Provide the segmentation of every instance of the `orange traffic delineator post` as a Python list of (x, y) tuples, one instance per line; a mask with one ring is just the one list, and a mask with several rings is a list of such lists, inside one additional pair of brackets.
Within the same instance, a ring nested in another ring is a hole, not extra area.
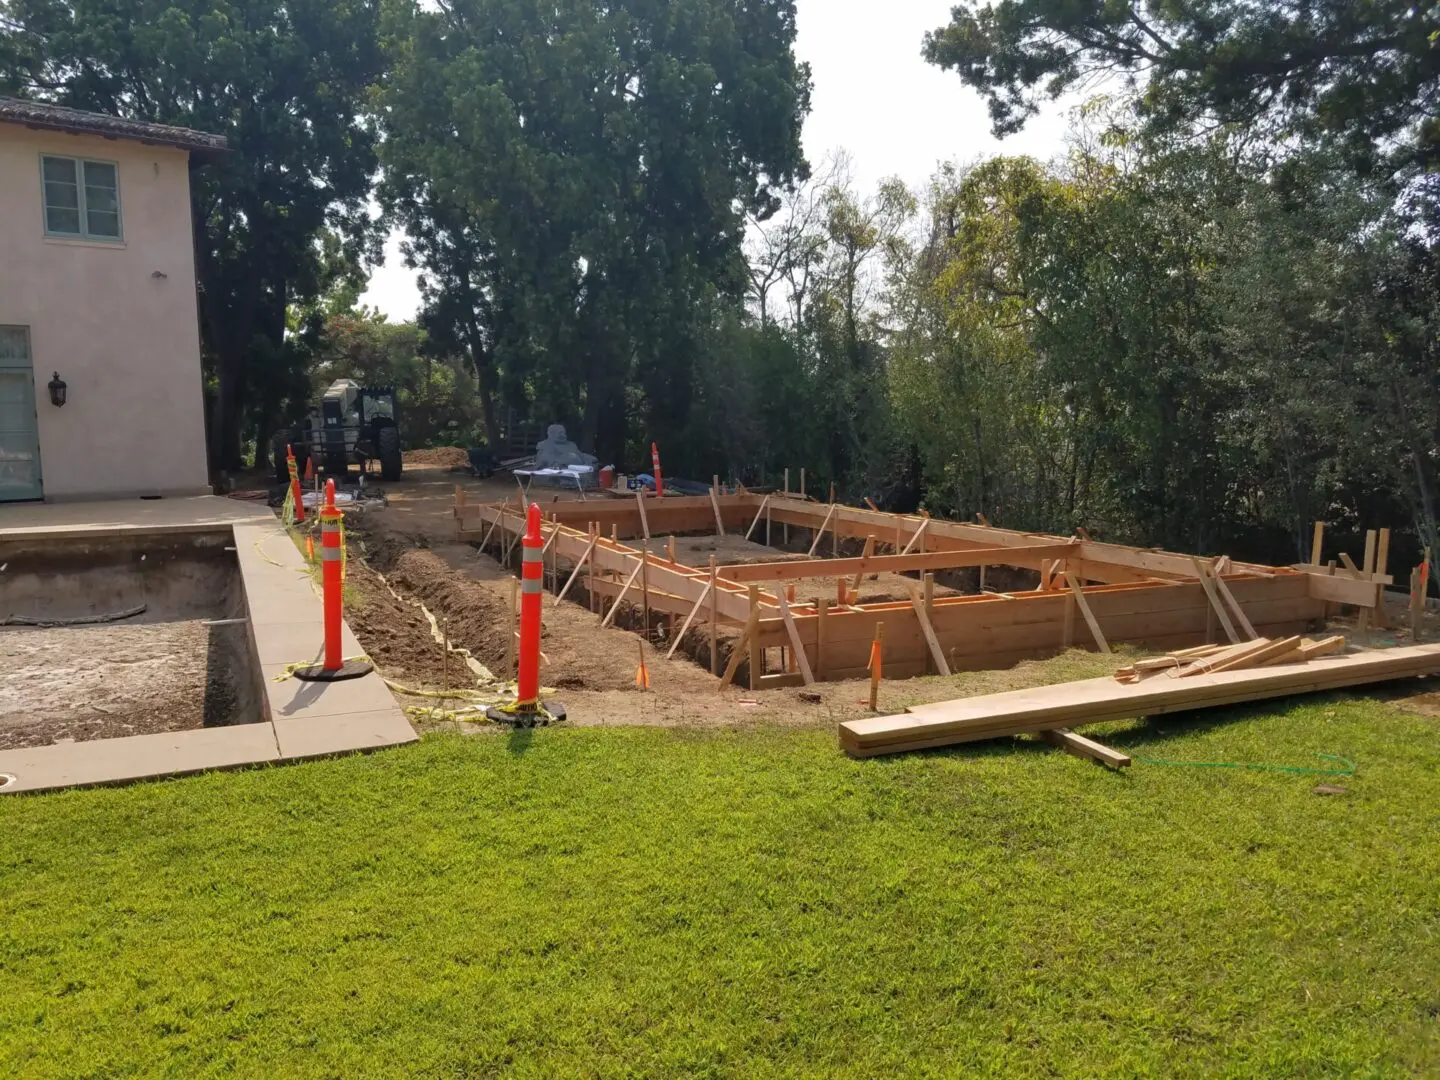
[(287, 444), (287, 466), (294, 509), (294, 515), (296, 523), (303, 523), (305, 517), (297, 464), (292, 445)]
[(490, 707), (486, 716), (495, 721), (521, 727), (531, 727), (565, 719), (565, 709), (559, 704), (544, 705), (540, 700), (539, 679), (544, 558), (544, 544), (541, 533), (541, 512), (538, 504), (533, 503), (528, 507), (526, 531), (522, 543), (521, 606), (516, 701), (510, 705)]
[(335, 481), (329, 478), (326, 483), (324, 504), (320, 511), (324, 641), (323, 662), (296, 669), (294, 677), (307, 681), (339, 681), (358, 678), (373, 671), (373, 665), (362, 659), (344, 659), (342, 650), (343, 604), (343, 554), (341, 531), (342, 513), (335, 504)]
[(652, 466), (654, 475), (657, 498), (664, 498), (663, 480), (658, 445), (652, 441)]

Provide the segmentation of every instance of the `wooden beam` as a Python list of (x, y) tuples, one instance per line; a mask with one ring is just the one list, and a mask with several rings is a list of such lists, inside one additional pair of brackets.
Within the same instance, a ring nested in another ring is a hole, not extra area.
[(709, 592), (712, 598), (710, 606), (709, 631), (710, 641), (710, 670), (712, 675), (719, 675), (718, 661), (718, 608), (713, 598), (717, 589), (717, 576), (716, 556), (712, 552), (709, 557)]
[(636, 495), (636, 501), (638, 508), (642, 528), (643, 538), (648, 541), (651, 537), (645, 503), (643, 491), (637, 488)]
[(766, 494), (763, 498), (750, 527), (745, 534), (745, 539), (749, 541), (755, 529), (768, 508), (770, 503), (770, 495)]
[(820, 598), (816, 603), (817, 610), (816, 633), (817, 640), (815, 669), (819, 672), (819, 678), (824, 679), (826, 671), (825, 662), (825, 650), (830, 602), (827, 598)]
[(716, 531), (717, 535), (723, 537), (726, 533), (716, 491), (713, 486), (710, 493), (710, 499), (714, 513), (715, 519)]
[(788, 603), (782, 590), (776, 589), (775, 594), (796, 661), (806, 685), (812, 685), (815, 680)]
[(720, 576), (733, 582), (783, 580), (800, 580), (810, 578), (847, 577), (856, 574), (898, 573), (939, 570), (984, 565), (1017, 565), (1023, 567), (1038, 564), (1046, 555), (1065, 552), (1068, 546), (1064, 544), (1019, 548), (957, 550), (895, 555), (876, 555), (837, 559), (793, 560), (726, 565), (720, 567)]
[(1095, 761), (1110, 768), (1115, 769), (1130, 767), (1133, 761), (1130, 756), (1111, 749), (1093, 740), (1062, 728), (1037, 733), (1040, 738), (1067, 751), (1075, 756)]
[[(1367, 579), (1374, 573), (1376, 565), (1377, 543), (1377, 532), (1373, 530), (1367, 530), (1364, 552), (1363, 572)], [(1370, 620), (1370, 607), (1365, 607), (1358, 613), (1357, 628), (1363, 631), (1368, 629)]]
[(1084, 618), (1101, 653), (1110, 654), (1111, 650), (1088, 603), (1078, 580), (1073, 574), (1067, 573), (1066, 578), (1076, 602)]
[(913, 533), (908, 542), (900, 553), (902, 555), (909, 555), (914, 546), (921, 538), (930, 524), (930, 519), (926, 517), (918, 529)]
[[(1391, 530), (1386, 528), (1380, 530), (1375, 573), (1380, 576), (1387, 576)], [(1384, 586), (1376, 586), (1374, 614), (1376, 628), (1385, 629), (1392, 625), (1386, 614), (1384, 599), (1385, 591)]]
[(1214, 582), (1209, 576), (1204, 566), (1198, 558), (1191, 557), (1191, 561), (1203, 587), (1208, 601), (1215, 612), (1227, 636), (1232, 643), (1239, 643), (1241, 640), (1217, 592)]
[(836, 511), (836, 506), (832, 503), (826, 516), (819, 529), (815, 532), (811, 547), (808, 552), (808, 556), (813, 558), (821, 540), (828, 526)]
[(714, 583), (713, 580), (707, 584), (687, 616), (678, 634), (675, 635), (670, 648), (666, 655), (666, 659), (670, 659), (678, 648), (683, 637), (690, 627), (692, 621), (711, 592)]
[(1231, 608), (1240, 627), (1248, 638), (1252, 639), (1259, 636), (1253, 626), (1226, 583), (1222, 577), (1217, 574), (1212, 578), (1216, 589)]
[(911, 602), (933, 659), (940, 674), (946, 676), (951, 674), (949, 667), (924, 604), (918, 592), (912, 588), (911, 593)]
[(873, 557), (875, 548), (875, 538), (873, 534), (866, 537), (861, 559), (861, 568), (855, 574), (852, 589), (857, 590), (860, 588), (862, 578), (865, 572), (864, 567), (865, 561)]
[(601, 627), (605, 628), (611, 625), (621, 603), (639, 575), (644, 565), (643, 561), (637, 561), (636, 565), (614, 602), (610, 610), (602, 621)]
[(1317, 567), (1321, 565), (1321, 560), (1323, 549), (1323, 537), (1326, 524), (1322, 521), (1315, 521), (1313, 530), (1311, 560), (1310, 564)]
[(752, 612), (745, 625), (744, 631), (734, 645), (724, 673), (717, 688), (723, 691), (733, 680), (748, 644), (753, 655), (753, 641), (758, 628), (759, 611), (757, 607)]
[(575, 566), (565, 585), (556, 597), (555, 606), (559, 605), (564, 598), (579, 575), (582, 569), (590, 560), (595, 550), (598, 540), (598, 535), (592, 535), (585, 551), (580, 560)]

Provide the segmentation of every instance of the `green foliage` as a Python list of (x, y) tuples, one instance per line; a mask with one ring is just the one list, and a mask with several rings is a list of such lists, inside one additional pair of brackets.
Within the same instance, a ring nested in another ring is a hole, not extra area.
[(1157, 128), (1175, 128), (1215, 122), (1258, 128), (1271, 138), (1316, 138), (1343, 150), (1363, 172), (1386, 158), (1400, 167), (1440, 160), (1440, 67), (1435, 58), (1440, 9), (1400, 0), (1247, 3), (1242, 0), (1214, 0), (1177, 4), (1162, 0), (965, 0), (953, 9), (951, 24), (926, 36), (924, 54), (927, 61), (953, 71), (987, 98), (996, 135), (1016, 132), (1036, 110), (1040, 96), (1056, 97), (1102, 78), (1123, 78), (1139, 91), (1139, 105)]
[(9, 1076), (154, 1075), (761, 1075), (859, 1077), (914, 1075), (1433, 1075), (1440, 1065), (1436, 1028), (1437, 731), (1435, 723), (1359, 698), (1236, 710), (1109, 731), (1104, 740), (1156, 759), (1319, 765), (1317, 751), (1359, 763), (1342, 796), (1316, 797), (1314, 776), (1144, 765), (1118, 776), (1040, 744), (1016, 741), (857, 763), (837, 752), (833, 728), (698, 732), (584, 729), (508, 737), (432, 737), (413, 748), (287, 767), (0, 802), (0, 1067)]
[(578, 440), (613, 461), (652, 439), (677, 447), (689, 423), (697, 365), (724, 310), (742, 291), (741, 237), (746, 213), (767, 214), (778, 190), (805, 172), (798, 132), (808, 105), (808, 72), (793, 57), (793, 0), (595, 4), (589, 0), (464, 0), (441, 11), (401, 5), (391, 23), (397, 66), (380, 99), (387, 178), (381, 194), (390, 214), (411, 229), (410, 259), (422, 269), (427, 328), (462, 345), (479, 374), (488, 410), (493, 396), (570, 424)]
[(305, 359), (302, 347), (284, 337), (288, 306), (318, 297), (324, 285), (321, 230), (332, 226), (353, 246), (367, 240), (366, 200), (375, 163), (371, 134), (362, 116), (365, 95), (384, 67), (378, 40), (378, 3), (370, 0), (118, 0), (8, 0), (0, 27), (0, 92), (17, 92), (61, 104), (222, 134), (229, 139), (229, 153), (191, 169), (192, 203), (204, 355), (211, 378), (210, 448), (212, 469), (237, 468), (242, 437), (250, 425), (266, 434)]

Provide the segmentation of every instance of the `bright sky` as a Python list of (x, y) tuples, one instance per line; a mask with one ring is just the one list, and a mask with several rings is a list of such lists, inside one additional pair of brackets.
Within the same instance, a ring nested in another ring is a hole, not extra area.
[[(1050, 109), (1002, 144), (989, 135), (988, 112), (979, 96), (962, 85), (958, 76), (926, 64), (919, 55), (924, 33), (948, 22), (952, 0), (798, 0), (798, 56), (812, 66), (812, 109), (803, 133), (806, 156), (816, 165), (838, 147), (851, 153), (856, 184), (866, 192), (887, 176), (897, 176), (913, 186), (924, 183), (942, 160), (969, 162), (1001, 152), (1048, 158), (1062, 151), (1067, 123), (1062, 108)], [(384, 266), (374, 270), (363, 301), (398, 321), (413, 317), (420, 302), (414, 274), (402, 265), (396, 235), (386, 245)]]

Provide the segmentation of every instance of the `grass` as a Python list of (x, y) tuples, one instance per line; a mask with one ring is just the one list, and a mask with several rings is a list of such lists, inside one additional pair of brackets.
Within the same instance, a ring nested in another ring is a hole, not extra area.
[(1313, 795), (1316, 775), (1137, 765), (1119, 776), (1049, 748), (1016, 741), (862, 763), (840, 756), (831, 731), (546, 730), (513, 738), (437, 736), (386, 754), (135, 786), (0, 800), (0, 1075), (12, 1076), (531, 1076), (1436, 1075), (1440, 1055), (1440, 724), (1365, 698), (1330, 697), (1110, 729), (1107, 741), (1156, 758), (1327, 766), (1317, 751), (1357, 761), (1343, 796)]

